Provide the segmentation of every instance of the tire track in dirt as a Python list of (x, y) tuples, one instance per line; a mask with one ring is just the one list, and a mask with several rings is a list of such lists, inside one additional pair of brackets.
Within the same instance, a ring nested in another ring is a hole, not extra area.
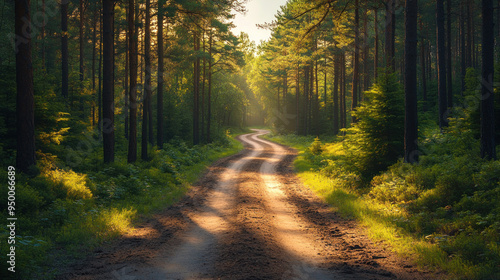
[(268, 132), (263, 130), (240, 136), (239, 139), (247, 149), (237, 155), (218, 161), (202, 179), (190, 191), (184, 199), (130, 233), (113, 245), (98, 251), (90, 258), (81, 264), (73, 267), (58, 279), (153, 279), (225, 279), (229, 280), (248, 279), (277, 279), (281, 280), (330, 279), (439, 279), (438, 275), (421, 272), (408, 262), (400, 259), (383, 246), (370, 241), (355, 222), (341, 218), (298, 180), (291, 167), (296, 152), (291, 149), (257, 137)]
[[(221, 175), (217, 185), (207, 198), (205, 204), (200, 211), (193, 212), (188, 214), (189, 217), (196, 225), (184, 236), (179, 241), (178, 247), (167, 250), (160, 256), (156, 258), (151, 264), (152, 268), (148, 269), (140, 274), (141, 279), (212, 279), (211, 272), (212, 274), (213, 262), (217, 257), (214, 248), (220, 236), (235, 230), (231, 225), (231, 218), (234, 206), (235, 187), (240, 179), (240, 173), (244, 166), (256, 158), (263, 152), (258, 144), (249, 154), (229, 165)], [(255, 137), (265, 133), (261, 132), (256, 134), (247, 134), (240, 137), (241, 141), (249, 143), (248, 137)]]

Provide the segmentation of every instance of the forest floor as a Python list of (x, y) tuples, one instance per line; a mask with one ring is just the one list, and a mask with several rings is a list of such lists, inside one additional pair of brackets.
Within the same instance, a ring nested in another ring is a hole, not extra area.
[(342, 218), (306, 187), (302, 185), (293, 172), (293, 162), (297, 151), (257, 137), (268, 132), (264, 130), (257, 130), (253, 133), (240, 136), (238, 140), (245, 144), (245, 151), (217, 161), (180, 202), (156, 215), (138, 226), (122, 238), (97, 250), (85, 260), (66, 269), (57, 279), (116, 279), (120, 280), (145, 279), (345, 279), (442, 279), (443, 275), (429, 271), (424, 271), (409, 260), (395, 254), (382, 242), (373, 242), (355, 221)]

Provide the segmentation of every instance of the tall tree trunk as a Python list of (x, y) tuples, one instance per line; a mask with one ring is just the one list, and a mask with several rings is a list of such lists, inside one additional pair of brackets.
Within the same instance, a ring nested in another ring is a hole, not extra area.
[[(315, 78), (315, 86), (314, 103), (313, 114), (314, 130), (315, 135), (319, 135), (320, 126), (319, 115), (319, 109), (320, 111), (319, 104), (319, 89), (318, 68), (318, 62), (316, 59), (315, 64), (314, 74)], [(316, 43), (317, 45), (317, 40)]]
[(284, 77), (283, 86), (284, 90), (283, 94), (284, 104), (284, 109), (286, 113), (287, 111), (288, 91), (288, 73), (286, 69), (284, 69)]
[(209, 38), (209, 53), (208, 74), (208, 88), (207, 109), (207, 134), (206, 132), (207, 142), (210, 143), (211, 141), (210, 135), (211, 123), (211, 99), (212, 79), (212, 46), (213, 44), (212, 31), (210, 31)]
[(296, 79), (296, 87), (295, 85), (296, 93), (295, 91), (296, 97), (296, 134), (299, 135), (301, 134), (301, 128), (300, 130), (301, 122), (301, 117), (302, 115), (300, 113), (300, 66), (301, 65), (297, 64)]
[[(129, 66), (129, 58), (130, 54), (129, 43), (129, 34), (128, 30), (125, 30), (126, 35), (125, 42), (125, 69), (124, 74), (125, 78), (124, 85), (124, 106), (123, 110), (124, 116), (124, 135), (125, 139), (129, 139)], [(128, 25), (129, 19), (129, 12), (126, 13), (126, 19)]]
[(364, 13), (363, 14), (363, 90), (360, 94), (360, 101), (364, 101), (364, 96), (363, 92), (368, 90), (370, 77), (369, 76), (369, 54), (368, 33), (368, 28), (367, 24), (368, 24), (367, 12), (366, 12)]
[[(358, 94), (359, 72), (359, 55), (360, 51), (359, 32), (359, 0), (355, 0), (355, 16), (354, 29), (355, 33), (354, 44), (354, 60), (353, 69), (352, 92), (352, 104), (351, 109), (354, 113), (358, 105)], [(352, 115), (352, 122), (356, 124), (356, 118)]]
[(436, 0), (436, 11), (437, 33), (437, 54), (438, 66), (437, 64), (438, 72), (438, 96), (439, 118), (439, 127), (442, 128), (448, 126), (447, 113), (448, 108), (447, 101), (446, 78), (446, 67), (445, 40), (444, 17), (444, 13), (443, 0)]
[[(425, 47), (426, 45), (424, 40), (423, 37), (420, 43), (420, 54), (421, 74), (422, 85), (423, 105), (423, 110), (427, 112), (427, 104), (428, 100), (427, 93), (427, 86), (426, 65), (426, 56)], [(420, 26), (422, 32), (423, 29), (423, 25), (421, 19), (420, 21)]]
[[(205, 138), (205, 94), (206, 74), (206, 60), (205, 56), (203, 57), (202, 66), (203, 72), (202, 77), (201, 98), (201, 141), (206, 141)], [(206, 51), (205, 37), (205, 33), (203, 33), (202, 39), (203, 49), (203, 53), (207, 52)]]
[[(146, 87), (148, 96), (148, 100), (147, 104), (148, 108), (148, 140), (151, 145), (154, 146), (154, 125), (153, 121), (152, 96), (152, 86), (151, 77), (153, 69), (151, 59), (151, 31), (149, 26), (147, 31), (149, 39), (148, 38), (149, 42), (146, 47), (148, 50), (149, 61), (146, 65), (146, 72), (147, 78), (145, 83), (149, 85)], [(151, 6), (150, 1), (152, 0), (147, 0), (146, 5), (147, 12), (146, 15), (149, 19), (146, 19), (146, 22), (149, 22), (148, 26), (152, 25), (151, 24)]]
[(41, 33), (42, 46), (41, 49), (42, 66), (45, 70), (46, 69), (45, 48), (45, 27), (47, 23), (46, 22), (46, 5), (45, 0), (42, 0), (42, 16)]
[(129, 19), (128, 23), (129, 41), (129, 54), (130, 72), (129, 91), (130, 89), (129, 98), (129, 115), (130, 119), (129, 124), (129, 137), (128, 158), (128, 162), (131, 163), (135, 162), (137, 158), (137, 36), (135, 26), (135, 5), (134, 0), (129, 0)]
[[(341, 121), (341, 128), (346, 128), (347, 126), (347, 119), (346, 98), (346, 67), (345, 52), (343, 51), (340, 56), (341, 65), (340, 70), (341, 68), (340, 83), (340, 103), (341, 111), (340, 109)], [(345, 132), (343, 132), (343, 135), (345, 135)]]
[[(324, 91), (323, 102), (325, 110), (327, 110), (328, 106), (327, 97), (328, 84), (327, 83), (328, 79), (327, 74), (328, 70), (327, 65), (327, 58), (325, 55), (324, 62)], [(286, 79), (286, 71), (285, 73), (285, 81)], [(286, 96), (285, 97), (286, 99)]]
[(460, 42), (461, 48), (460, 46), (461, 52), (461, 80), (462, 96), (463, 96), (465, 89), (465, 80), (467, 64), (466, 52), (466, 41), (465, 18), (466, 14), (465, 9), (464, 0), (461, 0), (460, 7), (461, 11), (460, 18)]
[(385, 35), (385, 48), (386, 64), (386, 68), (388, 68), (390, 72), (395, 72), (395, 62), (394, 58), (395, 54), (395, 20), (396, 22), (395, 13), (395, 0), (387, 0), (386, 4)]
[[(103, 48), (103, 32), (102, 17), (98, 17), (100, 18), (99, 23), (100, 32), (99, 37), (99, 51), (98, 72), (98, 90), (97, 97), (98, 117), (98, 130), (100, 134), (102, 131), (102, 70)], [(102, 133), (100, 136), (102, 137)]]
[(447, 22), (446, 37), (447, 41), (446, 48), (446, 53), (447, 59), (446, 63), (447, 87), (447, 104), (450, 109), (453, 105), (453, 98), (452, 75), (452, 56), (451, 49), (452, 51), (451, 44), (451, 0), (447, 0)]
[(378, 11), (376, 8), (374, 11), (375, 17), (374, 21), (375, 21), (374, 25), (375, 33), (375, 48), (374, 67), (374, 73), (375, 81), (378, 77), (378, 71), (379, 51), (379, 37), (378, 18)]
[[(432, 47), (431, 40), (427, 40), (427, 57), (426, 62), (427, 60), (428, 79), (429, 81), (433, 81), (434, 79), (434, 75), (432, 65), (432, 56), (431, 58)], [(427, 33), (424, 37), (429, 38), (427, 35)], [(424, 32), (426, 33), (428, 32)]]
[(417, 0), (406, 0), (406, 7), (405, 42), (405, 67), (404, 76), (405, 98), (405, 121), (404, 146), (405, 154), (404, 158), (405, 162), (412, 163), (418, 162), (418, 147), (417, 143), (418, 137), (418, 130), (417, 99), (417, 44), (418, 40), (417, 29), (418, 4)]
[[(277, 96), (277, 109), (278, 113), (281, 112), (280, 103), (280, 91), (281, 87), (278, 83)], [(277, 121), (279, 121), (278, 119)]]
[(472, 9), (471, 5), (472, 5), (470, 0), (467, 0), (467, 11), (466, 9), (467, 15), (467, 36), (466, 57), (466, 67), (472, 67), (472, 56), (473, 46), (472, 21)]
[(113, 0), (103, 0), (103, 97), (102, 104), (103, 112), (103, 127), (102, 125), (103, 140), (104, 162), (109, 163), (114, 161), (114, 73), (114, 67), (113, 63), (114, 49), (113, 24), (114, 16), (114, 5)]
[(493, 6), (493, 0), (482, 0), (482, 61), (481, 106), (481, 157), (492, 160), (496, 160), (495, 139), (495, 127), (494, 98), (493, 82), (494, 70), (494, 29)]
[(164, 24), (163, 15), (163, 10), (164, 0), (158, 0), (158, 12), (157, 16), (158, 26), (157, 40), (158, 46), (158, 54), (157, 52), (158, 60), (158, 74), (157, 81), (158, 79), (157, 92), (157, 145), (161, 150), (163, 147), (163, 143), (164, 139), (163, 132), (163, 123), (164, 118), (163, 113), (163, 98), (164, 68), (163, 35), (163, 22)]
[(145, 83), (144, 87), (143, 110), (142, 135), (142, 142), (141, 157), (144, 161), (148, 160), (148, 127), (152, 124), (148, 122), (151, 114), (150, 109), (151, 91), (152, 93), (151, 76), (151, 57), (150, 53), (151, 49), (150, 18), (150, 0), (146, 0), (145, 23), (144, 45), (145, 71)]
[(79, 45), (80, 47), (79, 52), (80, 50), (79, 59), (80, 64), (79, 67), (79, 74), (80, 82), (83, 82), (84, 78), (84, 11), (84, 0), (80, 0), (79, 5), (80, 18), (79, 25)]
[(306, 124), (307, 122), (306, 129), (307, 127), (306, 134), (308, 135), (312, 133), (313, 127), (313, 115), (312, 113), (313, 109), (313, 105), (314, 99), (313, 101), (314, 91), (314, 69), (313, 62), (310, 62), (308, 68), (308, 85), (307, 106), (307, 119)]
[(302, 131), (303, 135), (307, 135), (308, 127), (308, 114), (309, 116), (308, 109), (309, 90), (310, 88), (309, 83), (310, 81), (309, 76), (310, 72), (309, 69), (309, 65), (308, 65), (304, 67), (304, 86), (303, 84), (304, 89), (303, 98), (304, 98), (303, 103), (303, 129)]
[(309, 99), (311, 88), (310, 84), (311, 82), (311, 78), (309, 77), (311, 73), (310, 69), (311, 67), (308, 62), (308, 64), (304, 68), (304, 110), (303, 108), (304, 116), (303, 125), (304, 129), (303, 132), (306, 136), (309, 132), (309, 123), (310, 109), (309, 111), (310, 105), (309, 106), (310, 101), (310, 97)]
[[(495, 41), (495, 47), (496, 45), (497, 49), (500, 44), (500, 0), (497, 0), (497, 21), (496, 25), (497, 31), (497, 37)], [(497, 61), (500, 60), (500, 51), (497, 51)]]
[(94, 127), (96, 124), (96, 116), (95, 118), (96, 105), (97, 105), (95, 101), (96, 92), (95, 88), (96, 84), (95, 69), (96, 60), (97, 40), (97, 31), (98, 13), (97, 2), (96, 5), (93, 18), (93, 25), (92, 46), (92, 86), (93, 98), (94, 100), (92, 106), (92, 123)]
[(194, 61), (193, 70), (193, 87), (194, 91), (193, 98), (193, 145), (199, 144), (199, 97), (200, 67), (200, 60), (198, 56), (198, 52), (200, 48), (200, 36), (198, 30), (193, 30), (193, 39), (194, 49), (196, 57)]
[(339, 131), (339, 90), (340, 68), (340, 56), (339, 54), (335, 54), (334, 59), (334, 76), (333, 97), (333, 119), (332, 117), (333, 125), (333, 131), (334, 135), (337, 135)]
[(61, 93), (63, 97), (67, 98), (69, 94), (69, 80), (68, 59), (68, 55), (69, 57), (68, 50), (68, 5), (69, 1), (61, 1), (60, 7), (61, 19), (61, 63), (62, 61), (61, 68), (62, 79), (61, 88)]
[(17, 139), (16, 168), (23, 172), (28, 172), (31, 166), (36, 165), (35, 150), (35, 135), (34, 112), (34, 94), (33, 69), (31, 53), (31, 33), (30, 0), (17, 0), (15, 3), (15, 38), (16, 75), (17, 97), (16, 103), (17, 123)]

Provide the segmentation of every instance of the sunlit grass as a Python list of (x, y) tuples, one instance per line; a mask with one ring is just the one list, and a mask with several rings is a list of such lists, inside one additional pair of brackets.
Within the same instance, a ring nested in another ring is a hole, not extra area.
[[(111, 209), (103, 209), (99, 211), (91, 211), (84, 213), (80, 216), (73, 216), (69, 223), (65, 225), (60, 229), (56, 242), (63, 244), (75, 245), (76, 244), (85, 244), (92, 247), (97, 245), (103, 242), (119, 236), (131, 230), (132, 228), (132, 220), (136, 218), (137, 210), (125, 209), (109, 208)], [(79, 250), (79, 246), (68, 246), (67, 248)]]
[[(83, 258), (98, 246), (118, 238), (131, 231), (146, 218), (172, 205), (183, 197), (194, 182), (198, 180), (206, 168), (218, 159), (238, 152), (243, 149), (243, 145), (235, 139), (236, 135), (248, 132), (247, 130), (237, 130), (235, 134), (228, 131), (227, 139), (217, 144), (202, 145), (191, 147), (182, 142), (168, 145), (163, 151), (150, 151), (151, 161), (139, 161), (134, 164), (127, 164), (123, 153), (118, 150), (114, 164), (102, 164), (101, 160), (94, 162), (89, 158), (79, 166), (77, 172), (66, 167), (55, 155), (43, 154), (40, 166), (40, 174), (34, 178), (29, 178), (20, 174), (17, 181), (16, 203), (20, 206), (17, 213), (22, 221), (22, 230), (17, 238), (25, 243), (19, 245), (19, 259), (17, 266), (24, 269), (17, 275), (25, 279), (32, 279), (33, 275), (37, 275), (36, 279), (54, 279), (57, 269), (65, 265)], [(9, 234), (5, 228), (0, 229), (0, 237), (5, 237)], [(7, 250), (7, 242), (0, 243), (2, 252)], [(5, 255), (0, 257), (0, 261), (6, 262)], [(0, 189), (6, 194), (6, 184)], [(1, 212), (1, 217), (5, 218), (5, 212)], [(0, 271), (0, 279), (5, 275)]]
[(87, 186), (87, 175), (77, 173), (71, 170), (68, 171), (59, 169), (53, 170), (48, 170), (45, 175), (46, 176), (55, 183), (56, 187), (59, 187), (67, 193), (66, 196), (69, 199), (88, 199), (92, 198), (92, 194), (90, 190)]
[[(303, 183), (310, 188), (336, 211), (346, 218), (357, 220), (369, 236), (375, 240), (384, 242), (396, 253), (409, 258), (423, 268), (430, 268), (445, 272), (442, 277), (452, 279), (494, 279), (497, 268), (481, 264), (474, 264), (457, 255), (450, 256), (438, 243), (428, 241), (422, 233), (411, 230), (408, 213), (393, 203), (376, 200), (363, 191), (353, 189), (344, 178), (325, 175), (310, 159), (310, 155), (304, 153), (312, 142), (310, 138), (303, 137), (299, 139), (295, 136), (280, 136), (272, 138), (300, 150), (299, 154), (294, 163), (294, 167)], [(342, 148), (342, 143), (323, 144), (322, 158), (332, 158), (343, 155)], [(473, 246), (474, 241), (472, 237), (464, 237), (465, 246)], [(490, 250), (495, 251), (494, 245), (499, 245), (494, 242), (489, 242)], [(434, 192), (433, 188), (426, 192)], [(478, 243), (483, 241), (478, 237)], [(481, 246), (482, 242), (477, 244)]]

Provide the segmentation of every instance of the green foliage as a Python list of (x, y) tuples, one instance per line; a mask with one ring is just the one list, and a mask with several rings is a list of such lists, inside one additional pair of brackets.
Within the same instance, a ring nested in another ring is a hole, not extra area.
[(441, 133), (434, 123), (428, 123), (422, 129), (420, 146), (422, 153), (419, 164), (410, 164), (399, 161), (368, 180), (362, 177), (363, 169), (369, 166), (352, 163), (359, 158), (353, 151), (366, 152), (363, 148), (354, 149), (354, 143), (361, 145), (362, 142), (354, 142), (349, 137), (361, 137), (355, 134), (347, 135), (343, 141), (352, 141), (347, 144), (340, 142), (321, 144), (322, 152), (314, 154), (310, 151), (319, 144), (299, 146), (291, 137), (281, 137), (287, 144), (291, 144), (304, 151), (295, 163), (301, 177), (310, 186), (343, 214), (360, 220), (369, 227), (372, 234), (392, 244), (396, 250), (417, 258), (420, 263), (433, 266), (447, 271), (452, 279), (496, 279), (500, 274), (500, 161), (484, 161), (479, 156), (479, 144), (472, 129), (453, 123)]
[(403, 150), (403, 133), (404, 123), (403, 92), (395, 74), (382, 74), (371, 90), (365, 93), (366, 101), (361, 104), (352, 115), (359, 120), (348, 129), (344, 141), (347, 157), (357, 171), (365, 178), (370, 178), (390, 165), (397, 161)]
[(314, 141), (309, 148), (310, 153), (312, 153), (314, 155), (318, 155), (322, 153), (323, 151), (322, 144), (318, 136), (314, 140)]

